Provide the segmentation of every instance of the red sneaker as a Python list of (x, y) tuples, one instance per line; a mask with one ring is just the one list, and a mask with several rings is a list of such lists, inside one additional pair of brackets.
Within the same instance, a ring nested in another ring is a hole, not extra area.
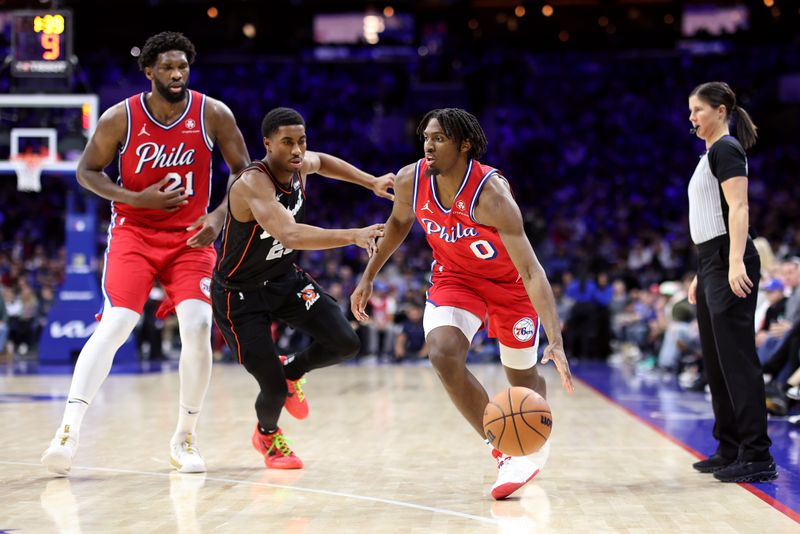
[[(302, 386), (306, 380), (302, 377), (297, 380), (286, 380), (288, 389), (285, 405), (286, 411), (291, 415), (297, 419), (304, 419), (308, 417), (309, 407)], [(285, 363), (287, 358), (284, 354), (279, 356), (281, 363)]]
[(264, 456), (264, 462), (266, 467), (276, 469), (301, 469), (303, 466), (302, 460), (289, 448), (286, 438), (284, 437), (280, 428), (273, 434), (265, 435), (260, 432), (257, 423), (252, 436), (251, 442), (255, 449)]

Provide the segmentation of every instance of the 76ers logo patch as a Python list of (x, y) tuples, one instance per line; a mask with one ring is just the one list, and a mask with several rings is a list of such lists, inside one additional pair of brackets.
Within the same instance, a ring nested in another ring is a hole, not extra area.
[(525, 342), (529, 341), (533, 338), (535, 333), (534, 326), (534, 321), (530, 318), (525, 317), (516, 322), (513, 327), (513, 334), (516, 339), (521, 342)]
[(312, 284), (308, 284), (296, 295), (302, 299), (305, 304), (306, 309), (309, 310), (314, 303), (319, 299), (319, 295), (315, 289)]
[(205, 277), (200, 280), (200, 289), (203, 294), (208, 298), (210, 298), (210, 292), (211, 280), (209, 277)]

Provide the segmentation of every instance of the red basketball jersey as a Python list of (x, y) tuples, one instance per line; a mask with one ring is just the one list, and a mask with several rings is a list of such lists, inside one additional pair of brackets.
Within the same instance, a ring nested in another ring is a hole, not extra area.
[(173, 212), (151, 209), (137, 208), (121, 203), (112, 203), (112, 211), (125, 223), (167, 230), (184, 230), (199, 217), (207, 212), (210, 194), (212, 142), (207, 136), (204, 126), (205, 95), (189, 89), (185, 112), (170, 125), (161, 124), (150, 112), (145, 105), (145, 92), (131, 97), (125, 101), (128, 128), (125, 142), (120, 151), (120, 174), (118, 182), (127, 190), (140, 191), (166, 177), (170, 180), (163, 189), (170, 190), (184, 186), (188, 204)]
[(433, 274), (448, 272), (465, 276), (482, 278), (500, 282), (515, 282), (518, 278), (518, 273), (496, 229), (474, 221), (474, 212), (481, 192), (487, 180), (498, 171), (475, 160), (470, 160), (458, 191), (450, 208), (444, 207), (438, 197), (435, 177), (427, 175), (427, 162), (422, 159), (417, 162), (414, 181), (413, 202), (416, 217), (426, 235), (427, 240), (433, 251), (434, 263), (432, 267)]

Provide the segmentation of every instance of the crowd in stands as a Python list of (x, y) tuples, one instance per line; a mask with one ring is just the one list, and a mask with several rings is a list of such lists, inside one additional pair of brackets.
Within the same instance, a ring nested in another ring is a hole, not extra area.
[[(780, 100), (777, 88), (782, 74), (800, 70), (797, 45), (713, 55), (693, 55), (685, 52), (536, 54), (504, 49), (472, 50), (469, 61), (456, 55), (447, 58), (452, 84), (430, 84), (430, 63), (390, 62), (369, 64), (248, 58), (241, 62), (222, 61), (202, 52), (192, 71), (191, 86), (226, 102), (233, 109), (254, 159), (263, 157), (259, 121), (270, 108), (282, 105), (296, 107), (306, 118), (310, 149), (332, 153), (377, 174), (396, 170), (421, 156), (421, 145), (414, 135), (417, 120), (431, 107), (464, 106), (479, 117), (490, 141), (485, 163), (497, 166), (510, 181), (525, 218), (526, 231), (553, 284), (563, 325), (567, 353), (571, 358), (626, 361), (674, 375), (686, 389), (703, 389), (694, 310), (685, 297), (693, 275), (694, 253), (688, 233), (686, 185), (704, 146), (689, 133), (687, 94), (698, 83), (712, 79), (728, 80), (760, 127), (761, 140), (750, 153), (750, 226), (759, 238), (763, 269), (758, 328), (760, 356), (774, 382), (773, 397), (798, 394), (798, 321), (800, 270), (800, 221), (798, 217), (800, 142), (785, 118), (798, 104)], [(5, 180), (0, 191), (0, 266), (5, 312), (0, 307), (0, 333), (16, 351), (31, 349), (63, 275), (63, 194), (75, 184), (46, 183), (42, 194), (19, 193)], [(370, 324), (353, 323), (363, 341), (360, 357), (388, 361), (417, 361), (427, 356), (421, 325), (431, 254), (417, 227), (380, 275), (369, 309)], [(309, 222), (325, 227), (360, 226), (386, 220), (390, 204), (350, 185), (314, 177), (308, 181)], [(336, 298), (349, 315), (349, 296), (367, 259), (358, 248), (304, 253), (300, 263)], [(113, 74), (86, 80), (100, 94), (104, 107), (147, 87), (141, 73), (112, 65)], [(165, 333), (165, 351), (153, 350), (152, 329), (164, 327), (146, 312), (145, 357), (170, 357), (173, 337)], [(292, 351), (304, 344), (301, 334), (282, 324), (275, 332), (281, 350)], [(476, 361), (497, 359), (496, 345), (479, 336), (470, 354)], [(218, 160), (213, 201), (218, 201), (227, 173)], [(219, 359), (231, 359), (219, 336), (214, 337)], [(98, 247), (102, 251), (104, 228), (99, 228)], [(101, 218), (108, 220), (107, 207), (101, 203)]]

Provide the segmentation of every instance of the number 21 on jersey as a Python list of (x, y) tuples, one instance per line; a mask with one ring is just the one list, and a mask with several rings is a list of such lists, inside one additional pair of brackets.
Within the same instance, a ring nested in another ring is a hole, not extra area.
[(193, 181), (193, 170), (185, 174), (185, 179), (177, 172), (168, 172), (165, 176), (169, 181), (162, 191), (166, 192), (170, 192), (182, 186), (185, 187), (185, 194), (188, 196), (194, 196)]

